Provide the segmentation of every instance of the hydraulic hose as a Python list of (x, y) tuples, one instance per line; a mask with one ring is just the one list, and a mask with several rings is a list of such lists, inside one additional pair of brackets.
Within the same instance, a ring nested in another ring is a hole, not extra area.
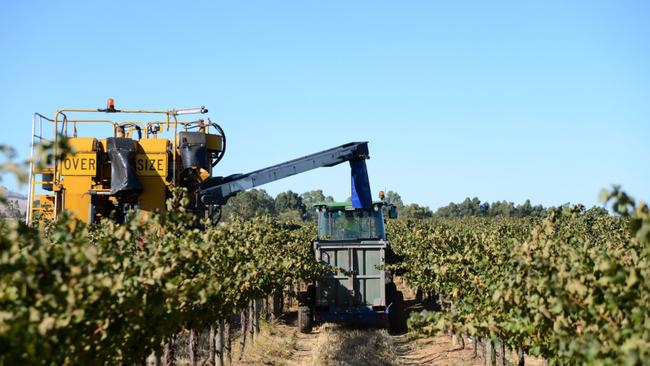
[(222, 138), (222, 147), (221, 152), (219, 152), (216, 158), (212, 163), (212, 167), (215, 167), (222, 159), (226, 151), (226, 135), (224, 131), (219, 124), (212, 122), (209, 124), (214, 127), (220, 134)]

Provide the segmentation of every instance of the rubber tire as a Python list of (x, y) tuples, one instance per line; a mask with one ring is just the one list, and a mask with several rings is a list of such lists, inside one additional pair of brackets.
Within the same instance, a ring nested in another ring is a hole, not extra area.
[(385, 289), (386, 297), (389, 301), (390, 304), (390, 300), (391, 302), (393, 298), (395, 293), (397, 292), (397, 288), (395, 283), (394, 282), (390, 282), (385, 285)]
[(316, 288), (314, 284), (311, 284), (307, 286), (307, 290), (308, 302), (306, 305), (311, 306), (315, 306), (316, 296)]
[(392, 303), (389, 316), (389, 332), (393, 334), (397, 334), (406, 331), (406, 318), (404, 312), (404, 302), (403, 295), (401, 291), (397, 291), (393, 293), (392, 300), (391, 298)]
[(308, 306), (302, 306), (302, 305), (298, 307), (298, 325), (300, 333), (310, 333), (312, 329), (313, 325), (311, 310)]

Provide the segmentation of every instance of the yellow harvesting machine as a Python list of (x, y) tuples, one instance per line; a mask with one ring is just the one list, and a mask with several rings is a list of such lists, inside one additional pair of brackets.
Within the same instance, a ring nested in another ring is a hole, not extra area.
[[(220, 215), (220, 209), (227, 199), (240, 191), (319, 167), (336, 165), (345, 161), (358, 163), (368, 158), (367, 142), (354, 142), (245, 174), (236, 174), (224, 177), (213, 175), (215, 166), (221, 161), (226, 150), (226, 137), (222, 128), (203, 115), (209, 111), (204, 107), (166, 110), (116, 110), (113, 99), (109, 99), (105, 109), (60, 109), (50, 118), (35, 112), (32, 130), (32, 161), (30, 169), (27, 222), (38, 222), (55, 219), (65, 209), (79, 219), (91, 223), (106, 217), (122, 220), (132, 210), (151, 212), (164, 210), (166, 201), (170, 196), (172, 187), (186, 187), (190, 196), (190, 205), (198, 217), (210, 217), (216, 221)], [(136, 121), (129, 119), (117, 121), (109, 117), (122, 116), (141, 116), (150, 120)], [(46, 156), (36, 153), (39, 146), (51, 145)], [(88, 130), (96, 136), (80, 136), (77, 129)], [(98, 113), (101, 118), (90, 118)]]

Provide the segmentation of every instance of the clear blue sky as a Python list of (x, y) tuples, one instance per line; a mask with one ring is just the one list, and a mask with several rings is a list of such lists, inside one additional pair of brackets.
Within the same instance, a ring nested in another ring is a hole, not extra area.
[[(0, 142), (15, 145), (23, 159), (27, 154), (32, 112), (51, 114), (59, 107), (102, 107), (107, 97), (115, 98), (118, 108), (167, 108), (207, 105), (212, 119), (220, 122), (229, 136), (229, 151), (219, 168), (222, 175), (245, 172), (350, 141), (370, 140), (371, 159), (368, 164), (374, 195), (380, 189), (397, 190), (405, 200), (435, 207), (473, 195), (485, 200), (531, 201), (548, 205), (576, 202), (595, 205), (600, 189), (617, 182), (635, 197), (650, 200), (650, 1), (365, 2), (337, 1), (146, 2), (134, 1), (3, 1), (0, 5), (0, 107), (2, 111)], [(350, 194), (348, 166), (317, 170), (263, 187), (273, 194), (289, 189), (299, 192), (320, 188), (342, 200)]]

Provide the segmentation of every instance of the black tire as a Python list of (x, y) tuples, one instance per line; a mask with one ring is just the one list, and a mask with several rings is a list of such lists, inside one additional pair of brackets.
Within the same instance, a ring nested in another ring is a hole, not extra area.
[(392, 303), (390, 310), (389, 317), (389, 332), (395, 334), (404, 332), (406, 329), (406, 318), (404, 312), (404, 302), (403, 295), (401, 291), (395, 291), (391, 299)]
[(386, 297), (389, 301), (389, 304), (392, 300), (394, 296), (394, 295), (397, 291), (396, 284), (393, 282), (389, 282), (391, 283), (387, 283), (385, 287), (386, 291)]
[(315, 306), (316, 296), (316, 288), (314, 284), (311, 284), (307, 286), (307, 305), (310, 306)]
[(300, 333), (310, 333), (312, 329), (313, 323), (311, 313), (311, 309), (307, 306), (298, 306), (298, 325)]
[(298, 302), (299, 306), (304, 306), (311, 307), (315, 306), (316, 291), (316, 287), (312, 284), (311, 284), (307, 286), (307, 290), (303, 291), (298, 294)]

